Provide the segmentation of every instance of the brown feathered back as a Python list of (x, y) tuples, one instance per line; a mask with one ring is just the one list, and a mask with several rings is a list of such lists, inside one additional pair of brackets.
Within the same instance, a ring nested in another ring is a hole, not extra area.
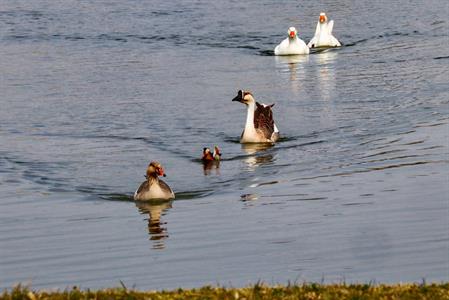
[(265, 106), (257, 102), (256, 103), (256, 109), (254, 115), (254, 125), (255, 129), (262, 132), (264, 136), (268, 139), (270, 139), (274, 131), (274, 122), (272, 110), (273, 104)]

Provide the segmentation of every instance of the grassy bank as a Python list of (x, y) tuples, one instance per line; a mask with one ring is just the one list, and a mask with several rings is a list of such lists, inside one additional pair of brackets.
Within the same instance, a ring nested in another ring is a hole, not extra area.
[(123, 287), (98, 290), (81, 290), (75, 287), (71, 289), (62, 291), (55, 291), (35, 290), (20, 286), (14, 288), (8, 291), (3, 291), (0, 296), (0, 300), (35, 300), (48, 299), (52, 300), (105, 299), (125, 299), (129, 300), (136, 299), (159, 299), (163, 300), (170, 299), (290, 299), (318, 299), (322, 300), (333, 299), (401, 299), (422, 299), (449, 300), (449, 283), (433, 284), (397, 284), (393, 285), (375, 284), (336, 284), (324, 285), (311, 283), (307, 284), (280, 286), (270, 286), (259, 284), (243, 288), (206, 287), (195, 289), (180, 289), (169, 291), (140, 291)]

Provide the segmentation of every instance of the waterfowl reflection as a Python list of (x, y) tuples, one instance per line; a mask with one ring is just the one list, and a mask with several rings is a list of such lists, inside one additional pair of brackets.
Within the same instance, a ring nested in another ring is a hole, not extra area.
[(301, 84), (306, 77), (304, 65), (309, 62), (309, 56), (301, 55), (292, 55), (290, 56), (276, 56), (275, 61), (280, 71), (280, 75), (284, 78), (288, 74), (291, 85), (292, 90), (297, 94), (301, 89)]
[(149, 214), (148, 223), (148, 232), (150, 236), (150, 240), (154, 242), (153, 245), (153, 249), (164, 249), (165, 245), (164, 241), (168, 238), (168, 234), (165, 222), (161, 222), (161, 216), (165, 215), (166, 211), (172, 207), (172, 201), (136, 201), (135, 204), (141, 214)]
[(206, 176), (211, 174), (213, 169), (216, 175), (220, 175), (220, 171), (219, 169), (220, 165), (220, 161), (204, 161), (202, 162), (203, 166), (203, 172)]
[(270, 153), (262, 153), (274, 146), (271, 144), (264, 143), (266, 144), (242, 144), (242, 150), (249, 156), (244, 159), (244, 161), (250, 171), (254, 171), (260, 165), (272, 163), (274, 160), (274, 156)]

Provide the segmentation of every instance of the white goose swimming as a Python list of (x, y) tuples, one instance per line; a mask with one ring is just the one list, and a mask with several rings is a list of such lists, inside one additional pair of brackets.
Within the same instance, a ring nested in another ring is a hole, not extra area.
[(302, 40), (297, 36), (297, 32), (295, 28), (296, 27), (290, 27), (288, 30), (288, 37), (281, 42), (280, 44), (275, 47), (274, 51), (275, 55), (294, 55), (309, 54), (309, 49), (303, 40)]
[(153, 160), (148, 166), (146, 173), (146, 179), (134, 193), (134, 200), (139, 201), (146, 201), (156, 199), (167, 200), (176, 198), (175, 197), (174, 193), (171, 189), (165, 182), (158, 178), (158, 176), (166, 176), (164, 172), (163, 168), (161, 164)]
[(320, 15), (319, 20), (317, 24), (316, 29), (314, 36), (310, 41), (307, 46), (310, 48), (323, 47), (337, 47), (341, 46), (340, 42), (332, 35), (333, 26), (334, 22), (333, 20), (328, 21), (326, 14), (323, 11)]
[(240, 139), (240, 143), (275, 143), (279, 137), (279, 131), (273, 120), (272, 108), (275, 104), (267, 105), (256, 102), (251, 92), (240, 90), (237, 96), (231, 100), (243, 103), (247, 106), (247, 117), (245, 126)]

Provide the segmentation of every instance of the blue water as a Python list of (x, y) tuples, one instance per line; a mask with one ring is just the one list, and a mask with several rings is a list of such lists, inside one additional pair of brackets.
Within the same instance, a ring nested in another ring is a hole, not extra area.
[[(120, 280), (129, 286), (145, 289), (187, 288), (211, 284), (242, 286), (261, 280), (268, 283), (285, 283), (289, 281), (360, 282), (387, 282), (447, 281), (449, 277), (449, 72), (448, 1), (326, 1), (322, 2), (274, 1), (41, 1), (2, 1), (0, 9), (0, 288), (9, 288), (20, 282), (36, 288), (64, 288), (79, 284), (83, 289), (118, 286)], [(274, 118), (283, 138), (273, 147), (242, 146), (238, 142), (246, 116), (245, 106), (231, 101), (240, 88), (252, 91), (257, 101), (274, 104)], [(295, 26), (306, 43), (312, 37), (320, 10), (335, 20), (334, 33), (344, 46), (299, 57), (274, 57), (271, 50), (285, 37), (288, 26)], [(166, 180), (178, 196), (174, 202), (134, 203), (131, 195), (143, 180), (146, 167), (151, 160), (161, 161), (167, 174)], [(224, 158), (218, 168), (204, 169), (199, 160), (203, 147), (221, 146)]]

